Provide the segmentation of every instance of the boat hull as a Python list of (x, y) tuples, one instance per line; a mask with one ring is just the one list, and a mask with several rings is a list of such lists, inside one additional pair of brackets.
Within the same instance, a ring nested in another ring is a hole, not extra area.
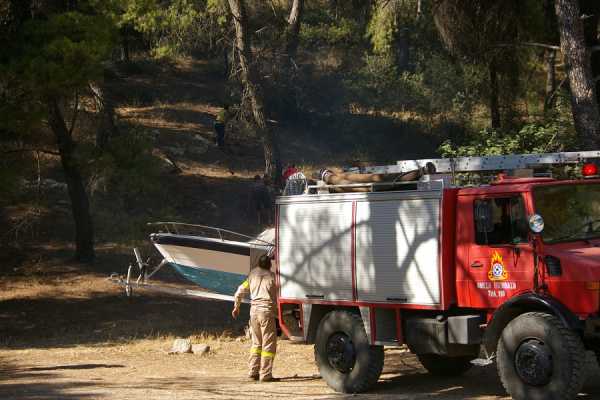
[(253, 261), (268, 251), (269, 246), (244, 242), (226, 241), (216, 239), (200, 237), (169, 234), (154, 234), (150, 236), (154, 245), (169, 264), (185, 279), (203, 288), (225, 295), (233, 295), (240, 284), (244, 281), (250, 270)]
[(212, 269), (193, 267), (171, 263), (171, 266), (184, 278), (192, 283), (216, 293), (227, 295), (233, 295), (239, 286), (246, 278), (247, 274), (239, 274), (220, 271)]

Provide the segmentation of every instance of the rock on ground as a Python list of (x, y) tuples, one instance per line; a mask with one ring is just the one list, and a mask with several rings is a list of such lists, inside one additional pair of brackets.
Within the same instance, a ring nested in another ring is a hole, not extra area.
[(192, 351), (192, 344), (190, 340), (186, 339), (179, 338), (174, 341), (170, 352), (168, 353), (170, 354), (174, 354), (191, 353)]
[(193, 344), (191, 347), (191, 351), (195, 354), (200, 355), (204, 355), (208, 354), (210, 350), (210, 346), (206, 344)]

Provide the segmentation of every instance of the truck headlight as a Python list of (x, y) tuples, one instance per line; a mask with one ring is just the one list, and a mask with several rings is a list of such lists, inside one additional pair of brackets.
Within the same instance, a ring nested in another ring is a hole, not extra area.
[(544, 228), (544, 220), (542, 216), (538, 214), (534, 214), (530, 216), (529, 221), (529, 227), (532, 232), (538, 234), (542, 232)]

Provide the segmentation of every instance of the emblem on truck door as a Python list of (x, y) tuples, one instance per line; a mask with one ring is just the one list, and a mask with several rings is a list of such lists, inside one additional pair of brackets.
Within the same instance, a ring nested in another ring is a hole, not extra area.
[(488, 273), (488, 279), (492, 281), (505, 281), (508, 277), (508, 273), (505, 268), (503, 262), (502, 256), (496, 251), (492, 254), (491, 263), (491, 267)]

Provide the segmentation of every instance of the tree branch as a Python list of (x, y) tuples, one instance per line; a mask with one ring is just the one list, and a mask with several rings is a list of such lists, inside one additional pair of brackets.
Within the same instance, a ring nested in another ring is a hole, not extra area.
[(560, 51), (560, 46), (534, 42), (524, 42), (522, 43), (502, 43), (497, 45), (496, 47), (537, 47), (558, 51)]
[(569, 77), (565, 77), (559, 84), (556, 88), (551, 95), (548, 100), (551, 103), (556, 96), (559, 91), (566, 82), (568, 78)]
[(278, 19), (280, 18), (276, 10), (275, 5), (273, 1), (274, 0), (270, 0), (269, 3), (275, 18)]

